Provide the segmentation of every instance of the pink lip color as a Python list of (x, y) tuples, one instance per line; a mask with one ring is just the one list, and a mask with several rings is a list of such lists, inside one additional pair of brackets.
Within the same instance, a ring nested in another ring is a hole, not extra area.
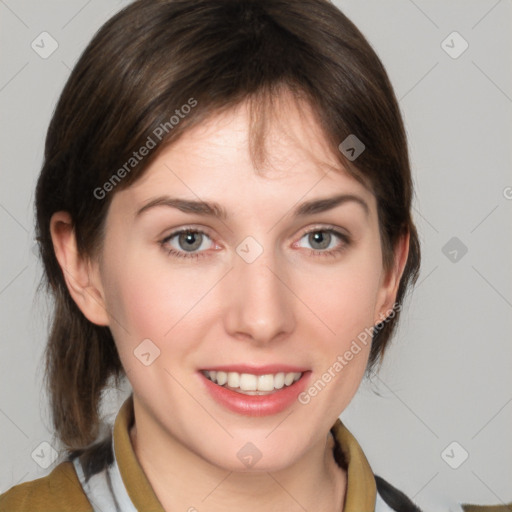
[[(267, 395), (247, 395), (230, 390), (216, 384), (211, 381), (200, 372), (198, 373), (208, 391), (217, 402), (231, 411), (246, 416), (263, 416), (275, 414), (283, 411), (289, 407), (297, 400), (297, 396), (304, 390), (309, 379), (310, 372), (305, 372), (300, 379), (289, 386), (286, 386)], [(235, 367), (229, 367), (230, 371), (236, 371), (240, 373), (251, 373), (260, 375), (282, 371), (284, 367), (281, 365), (277, 371), (269, 371), (267, 367), (263, 367), (264, 371), (260, 371), (262, 367), (257, 370), (247, 371), (247, 366), (245, 371), (235, 370), (235, 368), (243, 368), (239, 366)], [(216, 370), (226, 371), (219, 367), (215, 367)]]

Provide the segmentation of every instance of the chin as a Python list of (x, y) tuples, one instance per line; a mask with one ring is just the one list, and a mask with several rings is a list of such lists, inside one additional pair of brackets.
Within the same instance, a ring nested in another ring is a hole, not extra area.
[(254, 435), (244, 430), (244, 434), (238, 434), (225, 443), (210, 438), (208, 446), (204, 446), (205, 450), (201, 453), (195, 452), (208, 462), (226, 471), (241, 472), (275, 472), (283, 470), (294, 464), (300, 457), (309, 438), (302, 440), (295, 436), (291, 436), (285, 431), (268, 435), (268, 430), (263, 434), (259, 432)]

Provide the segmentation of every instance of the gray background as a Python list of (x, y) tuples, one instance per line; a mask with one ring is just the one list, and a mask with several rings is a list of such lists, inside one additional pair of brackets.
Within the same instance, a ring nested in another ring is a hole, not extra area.
[[(445, 510), (450, 502), (500, 503), (512, 501), (512, 371), (512, 268), (512, 160), (511, 156), (512, 116), (512, 4), (510, 0), (449, 1), (405, 0), (337, 0), (337, 4), (365, 34), (381, 58), (396, 89), (408, 131), (416, 192), (414, 214), (423, 246), (422, 272), (412, 297), (407, 302), (399, 331), (378, 377), (364, 383), (342, 418), (359, 440), (375, 472), (389, 480), (427, 510)], [(35, 462), (48, 460), (52, 437), (42, 379), (41, 361), (49, 307), (44, 297), (34, 295), (42, 270), (33, 251), (33, 191), (42, 160), (45, 133), (54, 105), (76, 59), (100, 25), (127, 2), (111, 0), (35, 1), (0, 0), (0, 106), (2, 122), (0, 212), (0, 312), (1, 316), (0, 373), (0, 493), (18, 483), (46, 475), (55, 465), (44, 469)], [(44, 60), (30, 46), (46, 30), (60, 45), (53, 54)], [(444, 50), (458, 54), (464, 42), (456, 37), (445, 38), (456, 30), (470, 46), (455, 59)], [(129, 388), (109, 400), (113, 414)]]

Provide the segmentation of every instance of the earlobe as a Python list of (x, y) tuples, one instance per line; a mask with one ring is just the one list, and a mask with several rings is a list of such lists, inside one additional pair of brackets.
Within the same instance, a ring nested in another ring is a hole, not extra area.
[(408, 232), (400, 238), (394, 249), (394, 265), (387, 273), (381, 287), (379, 294), (379, 298), (376, 310), (376, 317), (374, 323), (375, 325), (381, 322), (391, 314), (392, 314), (396, 306), (396, 299), (400, 283), (407, 261), (409, 250), (410, 233)]
[(50, 223), (50, 230), (55, 254), (61, 268), (69, 293), (86, 318), (95, 324), (104, 326), (109, 325), (109, 320), (104, 302), (104, 297), (99, 274), (97, 266), (93, 267), (89, 259), (82, 256), (78, 252), (75, 234), (71, 217), (68, 212), (61, 211), (53, 214)]

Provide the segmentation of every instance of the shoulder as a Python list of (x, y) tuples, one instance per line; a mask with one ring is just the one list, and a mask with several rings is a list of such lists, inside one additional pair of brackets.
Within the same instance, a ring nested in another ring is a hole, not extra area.
[(399, 512), (421, 512), (421, 509), (416, 505), (401, 491), (379, 476), (375, 475), (375, 480), (376, 482), (378, 495), (382, 498), (383, 502), (381, 506), (383, 512), (387, 510)]
[(17, 485), (0, 495), (0, 510), (4, 512), (31, 512), (39, 510), (52, 510), (62, 512), (94, 512), (91, 505), (83, 491), (72, 462), (66, 461), (61, 463), (47, 476)]
[[(378, 493), (377, 504), (375, 512), (422, 512), (420, 508), (416, 505), (403, 493), (381, 477), (375, 475), (375, 479), (377, 486)], [(461, 504), (451, 504), (449, 511), (452, 512), (512, 512), (512, 503), (500, 505), (483, 505)]]

